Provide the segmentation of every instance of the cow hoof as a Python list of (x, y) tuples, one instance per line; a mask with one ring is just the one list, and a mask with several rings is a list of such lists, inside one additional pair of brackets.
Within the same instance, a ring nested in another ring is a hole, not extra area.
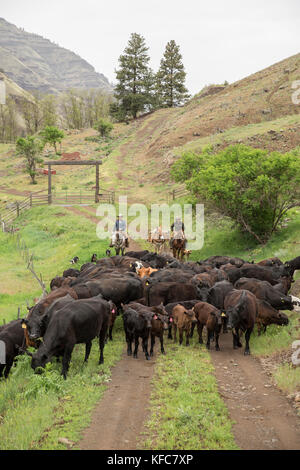
[(216, 346), (215, 350), (218, 351), (220, 351), (220, 347), (218, 347)]
[(131, 352), (127, 352), (127, 355), (130, 356), (133, 354)]
[(248, 351), (250, 350), (246, 351), (245, 350), (244, 355), (250, 355), (250, 351)]

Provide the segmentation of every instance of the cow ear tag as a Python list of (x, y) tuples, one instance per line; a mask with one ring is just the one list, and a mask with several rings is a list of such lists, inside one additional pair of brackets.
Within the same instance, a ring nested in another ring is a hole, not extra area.
[(225, 312), (222, 312), (221, 315), (221, 317), (226, 317), (226, 316)]
[(115, 313), (115, 309), (112, 309), (111, 312), (114, 313)]
[(170, 322), (173, 322), (173, 318), (170, 318)]
[(158, 316), (157, 318), (157, 315), (154, 315), (153, 319), (156, 320), (157, 320)]
[(22, 327), (23, 329), (27, 329), (27, 327), (25, 323), (22, 323)]

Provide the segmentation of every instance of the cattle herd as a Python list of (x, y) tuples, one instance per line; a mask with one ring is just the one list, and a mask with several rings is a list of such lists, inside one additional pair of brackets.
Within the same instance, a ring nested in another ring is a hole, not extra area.
[[(50, 284), (51, 291), (30, 308), (26, 318), (13, 321), (0, 327), (0, 339), (6, 346), (6, 364), (0, 364), (0, 376), (7, 377), (15, 359), (19, 354), (26, 353), (32, 356), (31, 366), (37, 373), (54, 356), (62, 358), (62, 375), (66, 379), (74, 346), (79, 343), (85, 343), (85, 355), (84, 362), (88, 360), (94, 337), (99, 339), (99, 364), (104, 362), (103, 351), (107, 340), (112, 340), (113, 325), (117, 315), (122, 315), (128, 355), (137, 357), (140, 338), (147, 361), (153, 354), (155, 338), (159, 338), (161, 353), (165, 354), (163, 333), (168, 332), (168, 338), (177, 340), (177, 329), (181, 345), (185, 334), (186, 347), (197, 324), (199, 343), (203, 343), (202, 332), (206, 327), (206, 345), (209, 350), (212, 340), (216, 350), (220, 350), (220, 334), (232, 330), (233, 348), (242, 347), (240, 336), (245, 333), (245, 354), (250, 354), (249, 339), (256, 324), (260, 335), (271, 324), (288, 325), (288, 316), (280, 310), (292, 310), (299, 307), (300, 301), (289, 294), (295, 270), (300, 269), (300, 256), (284, 263), (276, 257), (256, 263), (249, 263), (237, 257), (214, 256), (202, 261), (181, 262), (168, 255), (161, 255), (145, 251), (129, 252), (124, 256), (112, 256), (82, 265), (80, 270), (72, 268), (65, 271), (62, 276), (55, 277)], [(35, 347), (35, 352), (28, 350), (28, 346)]]

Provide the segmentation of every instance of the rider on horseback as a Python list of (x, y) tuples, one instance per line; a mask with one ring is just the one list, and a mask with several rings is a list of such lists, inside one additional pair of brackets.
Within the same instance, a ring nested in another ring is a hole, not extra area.
[(171, 233), (170, 244), (170, 248), (172, 248), (174, 239), (180, 239), (184, 240), (184, 250), (186, 247), (186, 240), (184, 230), (184, 224), (181, 219), (180, 217), (176, 217), (175, 221), (171, 226)]
[(125, 239), (125, 246), (128, 247), (129, 245), (128, 240), (128, 236), (126, 232), (126, 224), (125, 220), (122, 219), (123, 215), (121, 214), (118, 215), (120, 216), (117, 216), (113, 230), (110, 246), (111, 247), (113, 247), (116, 241), (116, 237), (117, 233), (121, 233), (124, 235)]

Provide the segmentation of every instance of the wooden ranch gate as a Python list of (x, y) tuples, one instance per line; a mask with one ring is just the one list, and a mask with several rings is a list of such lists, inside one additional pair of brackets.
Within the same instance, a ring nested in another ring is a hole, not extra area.
[[(13, 222), (20, 214), (22, 212), (36, 206), (52, 204), (57, 205), (75, 205), (96, 203), (100, 202), (115, 203), (115, 195), (114, 191), (99, 189), (99, 166), (103, 161), (50, 161), (46, 163), (48, 166), (48, 192), (41, 191), (32, 193), (22, 201), (18, 201), (10, 204), (9, 207), (3, 210), (0, 215), (0, 230), (9, 232), (13, 230)], [(80, 191), (76, 193), (67, 191), (58, 193), (52, 191), (51, 167), (55, 165), (94, 165), (96, 169), (96, 181), (95, 192), (84, 192)]]
[(51, 169), (52, 166), (61, 165), (67, 165), (65, 166), (74, 165), (87, 165), (91, 166), (91, 165), (95, 166), (96, 170), (96, 179), (95, 194), (95, 198), (94, 200), (96, 203), (99, 202), (99, 167), (102, 163), (101, 159), (97, 161), (92, 160), (70, 161), (58, 160), (60, 161), (49, 161), (46, 163), (48, 167), (48, 203), (51, 204), (53, 199), (52, 192), (52, 186), (51, 182), (52, 178)]

